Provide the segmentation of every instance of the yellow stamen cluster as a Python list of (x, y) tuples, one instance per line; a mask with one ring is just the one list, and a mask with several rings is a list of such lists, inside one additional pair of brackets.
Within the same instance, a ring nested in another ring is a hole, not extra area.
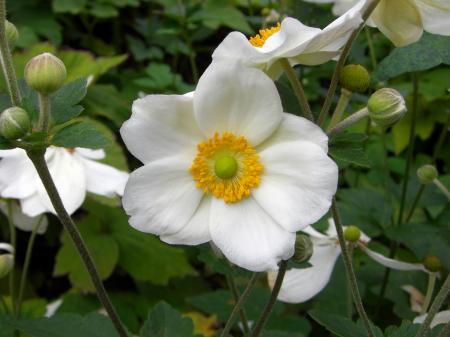
[(280, 23), (277, 23), (277, 25), (270, 28), (264, 29), (259, 30), (259, 34), (257, 34), (254, 36), (249, 38), (249, 41), (253, 46), (258, 47), (262, 47), (268, 38), (272, 35), (277, 32), (281, 29), (281, 27)]
[[(259, 157), (254, 148), (248, 142), (245, 137), (238, 137), (228, 131), (221, 135), (217, 133), (211, 138), (197, 145), (198, 152), (190, 168), (190, 172), (199, 189), (200, 188), (206, 193), (210, 193), (218, 198), (222, 198), (225, 202), (230, 203), (236, 202), (246, 197), (250, 196), (251, 189), (256, 188), (259, 184), (263, 167), (259, 161)], [(234, 157), (239, 165), (235, 176), (229, 179), (221, 179), (215, 174), (214, 167), (215, 161), (225, 155)]]

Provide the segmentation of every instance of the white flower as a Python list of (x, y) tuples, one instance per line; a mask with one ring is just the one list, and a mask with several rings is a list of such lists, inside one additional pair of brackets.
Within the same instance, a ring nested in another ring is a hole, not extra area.
[[(309, 262), (312, 266), (305, 269), (292, 269), (287, 271), (279, 294), (278, 299), (284, 302), (291, 303), (302, 303), (312, 298), (325, 288), (329, 281), (336, 262), (341, 252), (341, 251), (333, 219), (329, 219), (329, 226), (325, 234), (320, 233), (310, 226), (302, 230), (310, 236), (314, 246), (314, 252)], [(368, 236), (361, 232), (361, 237), (358, 246), (369, 256), (377, 262), (388, 268), (400, 270), (421, 270), (427, 272), (423, 265), (403, 262), (388, 258), (380, 254), (369, 249), (366, 245), (370, 240)], [(269, 284), (272, 288), (276, 276), (276, 272), (269, 272), (268, 277)]]
[(273, 82), (261, 71), (233, 62), (213, 62), (200, 79), (196, 91), (189, 95), (151, 95), (133, 102), (132, 117), (121, 127), (121, 134), (127, 147), (145, 165), (132, 173), (125, 189), (123, 204), (133, 227), (139, 230), (159, 235), (163, 241), (173, 244), (197, 245), (211, 240), (231, 262), (254, 271), (276, 269), (280, 259), (288, 259), (294, 252), (295, 232), (318, 220), (329, 208), (337, 186), (338, 168), (327, 155), (327, 137), (320, 128), (307, 120), (283, 112), (279, 95)]
[[(448, 36), (450, 35), (450, 0), (381, 0), (369, 19), (368, 24), (371, 26), (375, 26), (398, 47), (407, 45), (415, 42), (419, 40), (424, 30), (430, 33)], [(334, 3), (333, 12), (336, 15), (340, 15), (344, 12), (350, 9), (353, 5), (357, 4), (359, 0), (303, 0), (308, 2), (325, 3)], [(369, 0), (363, 0), (367, 3)]]
[[(450, 310), (446, 310), (437, 313), (431, 322), (430, 327), (433, 328), (438, 325), (441, 324), (445, 324), (449, 322), (450, 320)], [(421, 324), (425, 321), (427, 314), (422, 314), (424, 315), (417, 316), (413, 321), (413, 323), (420, 324)]]
[(341, 47), (346, 43), (350, 35), (362, 22), (360, 8), (355, 7), (323, 29), (306, 26), (294, 18), (285, 18), (280, 25), (268, 29), (260, 30), (259, 34), (249, 39), (240, 32), (231, 32), (216, 49), (213, 54), (213, 60), (235, 60), (243, 62), (245, 65), (261, 69), (273, 78), (277, 78), (282, 72), (282, 68), (278, 61), (286, 58), (293, 65), (301, 64), (308, 65), (316, 65), (324, 63), (339, 55)]
[[(105, 196), (111, 197), (117, 194), (122, 196), (128, 174), (97, 161), (104, 158), (105, 154), (103, 150), (93, 150), (80, 148), (70, 149), (51, 147), (45, 153), (46, 161), (53, 179), (67, 211), (70, 215), (79, 208), (85, 199), (86, 191)], [(0, 150), (0, 195), (5, 198), (20, 199), (22, 211), (27, 215), (33, 217), (46, 212), (55, 213), (44, 187), (36, 171), (24, 150), (20, 149)]]
[(12, 216), (12, 222), (15, 226), (21, 230), (26, 231), (32, 231), (36, 226), (40, 226), (37, 230), (37, 234), (44, 234), (48, 226), (48, 221), (46, 216), (42, 215), (31, 217), (23, 213), (19, 205), (15, 201), (10, 201), (11, 209), (11, 214), (9, 214), (9, 208), (6, 202), (0, 201), (0, 211), (6, 216)]

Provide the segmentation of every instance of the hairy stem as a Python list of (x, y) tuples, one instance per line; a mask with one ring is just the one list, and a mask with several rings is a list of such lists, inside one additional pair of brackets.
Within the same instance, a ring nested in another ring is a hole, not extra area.
[(377, 65), (376, 55), (375, 50), (373, 43), (372, 36), (370, 30), (370, 28), (366, 26), (364, 29), (368, 45), (370, 58), (371, 59), (372, 69), (375, 69)]
[[(240, 295), (235, 282), (233, 276), (229, 275), (227, 275), (227, 282), (232, 293), (235, 303), (239, 302)], [(250, 330), (247, 317), (243, 306), (239, 309), (239, 314), (243, 328), (244, 333), (248, 333)]]
[(436, 280), (436, 273), (429, 273), (429, 277), (426, 295), (425, 298), (420, 314), (422, 315), (426, 313), (431, 302), (431, 299), (434, 291)]
[(433, 180), (434, 185), (446, 196), (449, 201), (450, 201), (450, 193), (446, 186), (442, 184), (437, 178)]
[(47, 132), (48, 130), (50, 118), (50, 114), (51, 108), (49, 97), (48, 95), (39, 93), (38, 95), (39, 101), (39, 109), (40, 111), (38, 125), (39, 130), (42, 131)]
[(352, 92), (344, 88), (342, 88), (340, 97), (334, 112), (331, 119), (330, 123), (328, 126), (327, 131), (330, 131), (337, 123), (341, 121), (344, 112), (347, 107), (349, 102), (352, 95)]
[(12, 204), (12, 200), (7, 200), (7, 215), (9, 227), (10, 235), (10, 243), (14, 250), (14, 266), (11, 270), (9, 274), (9, 287), (12, 305), (12, 311), (15, 317), (17, 314), (17, 307), (16, 290), (15, 275), (16, 253), (16, 229), (14, 224)]
[(331, 138), (337, 134), (343, 131), (352, 125), (369, 115), (369, 111), (368, 111), (367, 107), (356, 112), (337, 124), (327, 132), (327, 135)]
[[(351, 284), (348, 278), (347, 281), (347, 314), (349, 319), (351, 320), (353, 316), (353, 300)], [(354, 247), (352, 242), (349, 242), (347, 246), (349, 257), (351, 262), (352, 262), (353, 256)]]

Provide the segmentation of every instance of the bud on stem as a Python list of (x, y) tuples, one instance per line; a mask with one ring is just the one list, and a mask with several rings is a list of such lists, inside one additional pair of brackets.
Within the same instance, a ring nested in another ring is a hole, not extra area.
[(384, 88), (375, 92), (369, 99), (367, 107), (368, 107), (370, 117), (372, 121), (381, 126), (386, 127), (393, 125), (403, 117), (407, 110), (404, 98), (397, 90), (389, 88)]
[(49, 53), (43, 53), (31, 59), (25, 66), (25, 80), (30, 87), (42, 95), (47, 95), (56, 91), (64, 84), (67, 74), (64, 63), (60, 59)]
[(0, 116), (0, 135), (7, 139), (11, 140), (15, 140), (21, 138), (27, 134), (30, 129), (30, 120), (27, 112), (19, 107), (12, 107), (5, 110)]

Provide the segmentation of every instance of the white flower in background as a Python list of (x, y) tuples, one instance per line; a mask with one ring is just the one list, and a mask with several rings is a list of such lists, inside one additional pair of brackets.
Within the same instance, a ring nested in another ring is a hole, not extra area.
[(130, 217), (130, 224), (138, 230), (159, 235), (163, 241), (172, 244), (197, 245), (211, 240), (231, 262), (254, 271), (276, 269), (280, 259), (288, 259), (294, 253), (295, 232), (318, 220), (328, 210), (337, 187), (338, 170), (336, 165), (327, 155), (327, 137), (320, 128), (303, 118), (283, 113), (280, 97), (274, 84), (263, 72), (234, 62), (213, 62), (200, 79), (196, 91), (189, 95), (151, 95), (134, 101), (131, 118), (121, 127), (121, 135), (129, 151), (145, 165), (132, 173), (125, 189), (123, 205)]
[[(336, 262), (341, 252), (339, 242), (333, 220), (329, 219), (329, 226), (325, 234), (320, 233), (310, 226), (302, 230), (309, 235), (313, 243), (314, 251), (310, 260), (308, 261), (312, 266), (305, 269), (292, 269), (287, 271), (279, 294), (278, 299), (284, 302), (291, 303), (301, 303), (307, 301), (316, 295), (326, 287), (331, 277)], [(377, 262), (386, 267), (399, 270), (420, 270), (428, 272), (422, 264), (417, 264), (407, 263), (388, 258), (368, 248), (367, 243), (371, 240), (368, 236), (361, 232), (361, 236), (358, 245), (365, 253)], [(276, 277), (276, 272), (269, 272), (268, 277), (269, 284), (272, 288)]]
[[(65, 207), (69, 214), (75, 212), (82, 204), (88, 192), (110, 197), (123, 194), (123, 190), (129, 174), (97, 161), (105, 157), (104, 151), (79, 148), (70, 149), (51, 147), (46, 150), (45, 158), (51, 174)], [(32, 217), (47, 212), (55, 213), (44, 187), (33, 165), (23, 149), (0, 150), (0, 196), (6, 198), (19, 199), (23, 213)]]
[[(435, 34), (449, 36), (450, 34), (450, 0), (381, 0), (368, 21), (368, 25), (376, 27), (398, 47), (407, 45), (418, 41), (422, 35), (423, 31)], [(333, 8), (333, 14), (339, 15), (352, 8), (352, 6), (358, 4), (358, 0), (303, 0), (308, 2), (323, 3), (334, 3)], [(367, 3), (369, 0), (362, 0)]]
[(360, 8), (355, 7), (323, 29), (306, 26), (294, 18), (285, 18), (281, 23), (271, 28), (260, 30), (259, 34), (249, 39), (243, 34), (239, 32), (231, 32), (216, 49), (213, 54), (213, 60), (237, 60), (249, 66), (261, 69), (273, 78), (277, 78), (282, 72), (282, 66), (276, 61), (287, 58), (291, 65), (303, 64), (308, 65), (316, 65), (324, 63), (339, 55), (341, 49), (351, 34), (362, 22)]
[[(437, 313), (431, 322), (430, 327), (433, 328), (438, 325), (441, 324), (445, 324), (449, 322), (450, 320), (450, 310), (446, 310)], [(417, 317), (413, 320), (413, 323), (420, 324), (421, 324), (425, 321), (427, 314), (424, 314)]]
[[(34, 217), (31, 217), (23, 213), (19, 205), (14, 201), (10, 201), (10, 207), (7, 202), (0, 201), (0, 210), (6, 217), (11, 216), (14, 225), (21, 230), (26, 231), (32, 231), (38, 225), (37, 234), (43, 234), (46, 232), (48, 225), (48, 221), (46, 216), (42, 214)], [(11, 207), (11, 209), (8, 208)]]

